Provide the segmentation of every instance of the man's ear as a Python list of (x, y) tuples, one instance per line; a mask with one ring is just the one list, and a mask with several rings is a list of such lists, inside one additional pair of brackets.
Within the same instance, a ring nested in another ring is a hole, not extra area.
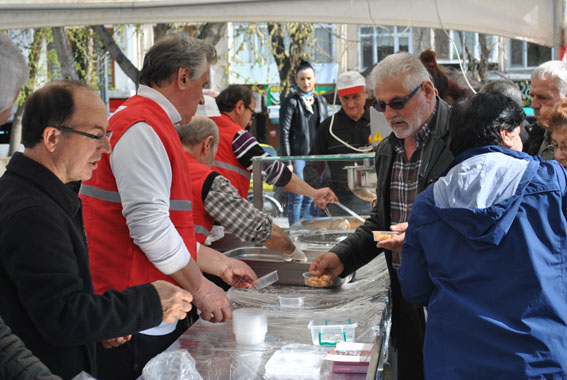
[(48, 151), (52, 153), (56, 150), (57, 145), (62, 138), (61, 131), (53, 127), (48, 126), (43, 130), (42, 137), (42, 142)]
[(177, 71), (177, 75), (176, 82), (177, 86), (181, 89), (187, 89), (185, 88), (189, 85), (190, 77), (190, 69), (187, 67), (179, 67)]
[(238, 100), (236, 104), (234, 109), (238, 115), (242, 114), (246, 109), (244, 102), (244, 100)]
[(428, 80), (427, 80), (423, 83), (422, 87), (425, 95), (428, 100), (434, 99), (437, 93), (437, 91), (432, 82)]

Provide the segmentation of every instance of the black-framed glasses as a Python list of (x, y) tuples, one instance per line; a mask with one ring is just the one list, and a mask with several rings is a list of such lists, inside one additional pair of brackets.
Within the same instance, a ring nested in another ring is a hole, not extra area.
[(418, 91), (422, 87), (423, 81), (419, 86), (414, 89), (409, 95), (404, 98), (400, 100), (393, 101), (389, 103), (387, 103), (375, 100), (372, 106), (379, 112), (385, 112), (387, 106), (394, 110), (399, 110), (403, 109), (405, 105)]
[(60, 126), (52, 125), (52, 127), (53, 127), (60, 130), (69, 132), (77, 134), (88, 137), (89, 138), (97, 140), (97, 144), (98, 146), (102, 145), (103, 142), (105, 138), (107, 138), (109, 142), (114, 131), (106, 131), (104, 134), (100, 135), (96, 135), (85, 132), (79, 131), (69, 127), (65, 126)]
[(255, 119), (256, 115), (254, 110), (248, 106), (245, 106), (247, 110), (248, 109), (250, 112), (251, 110), (251, 118), (252, 120)]

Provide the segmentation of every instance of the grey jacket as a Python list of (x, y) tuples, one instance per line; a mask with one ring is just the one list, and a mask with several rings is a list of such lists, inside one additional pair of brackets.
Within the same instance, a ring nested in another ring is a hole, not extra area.
[(0, 316), (0, 379), (7, 380), (62, 380), (59, 376), (53, 375), (47, 367), (25, 347), (24, 343), (15, 335), (11, 333), (9, 328)]

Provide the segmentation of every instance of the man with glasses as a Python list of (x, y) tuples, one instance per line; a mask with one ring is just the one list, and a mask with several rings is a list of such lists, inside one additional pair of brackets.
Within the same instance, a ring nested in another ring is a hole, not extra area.
[(83, 371), (97, 376), (95, 362), (95, 343), (100, 341), (105, 348), (121, 345), (130, 339), (130, 334), (184, 317), (191, 308), (191, 293), (164, 281), (155, 281), (124, 289), (122, 293), (112, 289), (100, 295), (94, 293), (89, 266), (89, 257), (83, 225), (81, 203), (76, 193), (64, 186), (70, 182), (90, 178), (102, 155), (110, 152), (110, 147), (106, 107), (96, 93), (83, 84), (71, 80), (52, 83), (32, 94), (26, 103), (22, 123), (22, 140), (25, 147), (24, 153), (15, 153), (0, 181), (0, 295), (0, 314), (31, 351), (55, 374), (69, 380)]
[[(237, 190), (241, 197), (247, 199), (252, 169), (252, 158), (270, 156), (259, 144), (255, 137), (244, 128), (251, 124), (251, 118), (254, 113), (255, 102), (250, 89), (242, 85), (230, 85), (217, 96), (216, 100), (221, 116), (210, 118), (217, 124), (219, 131), (219, 146), (212, 169), (218, 172), (228, 179)], [(336, 202), (337, 198), (333, 192), (328, 188), (315, 189), (289, 170), (282, 161), (269, 161), (263, 163), (264, 181), (282, 187), (292, 193), (301, 194), (314, 198), (314, 202), (321, 208), (325, 208), (327, 203)]]
[[(329, 271), (336, 275), (347, 275), (365, 264), (384, 251), (391, 279), (392, 309), (392, 342), (397, 354), (397, 373), (400, 380), (413, 380), (423, 378), (423, 361), (422, 350), (425, 328), (423, 307), (409, 304), (402, 296), (397, 275), (401, 249), (409, 215), (415, 196), (442, 175), (454, 158), (448, 148), (449, 139), (448, 122), (450, 107), (440, 99), (428, 73), (418, 58), (408, 53), (398, 53), (387, 57), (374, 68), (371, 75), (375, 88), (375, 108), (384, 114), (394, 132), (378, 144), (376, 154), (377, 191), (378, 199), (369, 219), (352, 234), (328, 252), (315, 259), (309, 270), (316, 275)], [(394, 237), (375, 244), (372, 231), (391, 230), (401, 232)]]

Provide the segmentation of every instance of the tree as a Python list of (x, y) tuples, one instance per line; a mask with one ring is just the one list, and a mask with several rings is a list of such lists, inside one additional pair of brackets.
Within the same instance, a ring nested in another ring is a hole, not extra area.
[[(268, 23), (268, 31), (271, 44), (270, 47), (278, 68), (280, 83), (280, 98), (283, 99), (289, 94), (293, 80), (294, 74), (302, 59), (307, 58), (306, 49), (308, 42), (312, 40), (314, 28), (314, 24), (308, 23)], [(289, 47), (287, 50), (285, 41), (288, 36), (289, 40)]]
[(18, 151), (21, 144), (22, 118), (24, 109), (23, 104), (25, 101), (31, 94), (35, 88), (37, 80), (38, 67), (42, 48), (45, 39), (48, 32), (48, 30), (44, 28), (33, 29), (33, 38), (31, 46), (29, 48), (28, 59), (29, 77), (28, 82), (21, 91), (18, 101), (19, 106), (12, 122), (12, 126), (10, 136), (10, 142), (8, 155), (11, 156), (17, 151)]

